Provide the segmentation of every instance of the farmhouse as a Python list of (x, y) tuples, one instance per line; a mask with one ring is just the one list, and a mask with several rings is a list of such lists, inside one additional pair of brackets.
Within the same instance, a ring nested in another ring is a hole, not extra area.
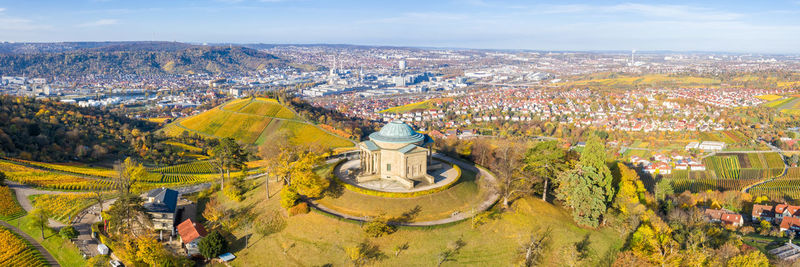
[(392, 180), (402, 184), (405, 188), (410, 189), (418, 182), (433, 184), (435, 179), (427, 173), (431, 155), (430, 147), (434, 141), (427, 135), (418, 133), (404, 122), (395, 120), (384, 126), (380, 131), (370, 134), (369, 140), (359, 143), (361, 163), (361, 173), (356, 179), (359, 183), (376, 180), (385, 179)]
[(178, 196), (178, 191), (161, 187), (148, 191), (145, 197), (146, 201), (144, 207), (152, 219), (153, 223), (153, 228), (156, 230), (163, 230), (172, 231), (175, 223), (175, 218)]
[(737, 227), (743, 225), (743, 219), (741, 215), (728, 210), (722, 209), (705, 209), (704, 214), (706, 221), (717, 223), (722, 223), (726, 225), (731, 225)]

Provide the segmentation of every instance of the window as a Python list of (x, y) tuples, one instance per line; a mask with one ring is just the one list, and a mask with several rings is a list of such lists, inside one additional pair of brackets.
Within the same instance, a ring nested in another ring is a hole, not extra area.
[(391, 164), (387, 164), (386, 166), (386, 170), (389, 171), (391, 171)]

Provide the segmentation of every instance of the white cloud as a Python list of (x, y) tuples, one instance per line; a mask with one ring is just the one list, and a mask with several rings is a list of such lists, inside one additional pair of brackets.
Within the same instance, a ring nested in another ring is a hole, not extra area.
[(114, 19), (102, 19), (94, 21), (85, 23), (78, 25), (80, 27), (96, 27), (103, 26), (114, 25), (118, 23), (118, 20)]
[(0, 13), (6, 10), (5, 8), (0, 8)]

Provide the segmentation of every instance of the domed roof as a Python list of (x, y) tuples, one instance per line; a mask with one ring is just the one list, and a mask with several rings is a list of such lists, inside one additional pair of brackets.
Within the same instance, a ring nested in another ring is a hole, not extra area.
[(382, 127), (380, 131), (370, 134), (370, 140), (382, 142), (397, 143), (412, 143), (425, 140), (425, 136), (413, 130), (410, 126), (403, 122), (398, 120), (396, 120), (389, 123)]

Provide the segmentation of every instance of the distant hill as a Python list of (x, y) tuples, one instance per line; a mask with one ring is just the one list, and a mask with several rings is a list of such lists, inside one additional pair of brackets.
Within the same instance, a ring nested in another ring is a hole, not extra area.
[[(195, 74), (204, 73), (215, 74), (227, 72), (244, 72), (260, 70), (265, 68), (290, 66), (288, 62), (273, 55), (250, 48), (232, 46), (218, 47), (166, 42), (109, 42), (105, 43), (63, 43), (41, 44), (20, 44), (13, 46), (7, 43), (0, 44), (0, 51), (12, 51), (4, 53), (0, 52), (0, 75), (25, 75), (31, 77), (78, 76), (90, 74), (116, 75), (123, 74), (151, 75), (158, 74)], [(29, 50), (34, 52), (23, 52)]]
[(231, 137), (242, 143), (259, 145), (279, 136), (283, 133), (295, 144), (317, 143), (328, 148), (349, 147), (354, 145), (351, 141), (336, 135), (327, 132), (299, 118), (296, 114), (273, 99), (261, 98), (247, 98), (234, 100), (226, 103), (202, 113), (176, 121), (166, 126), (163, 130), (167, 135), (176, 136), (185, 131), (221, 138)]

